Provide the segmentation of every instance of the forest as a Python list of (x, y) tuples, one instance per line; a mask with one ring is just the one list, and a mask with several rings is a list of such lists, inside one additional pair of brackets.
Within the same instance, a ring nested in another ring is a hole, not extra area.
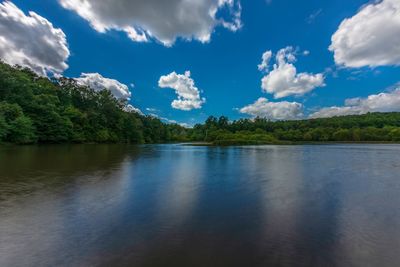
[(219, 145), (242, 144), (260, 144), (279, 143), (283, 144), (315, 142), (400, 142), (400, 113), (394, 112), (390, 113), (370, 113), (362, 115), (357, 115), (328, 118), (286, 121), (271, 121), (264, 118), (246, 119), (241, 119), (230, 122), (228, 118), (223, 116), (218, 118), (214, 117), (209, 117), (204, 124), (195, 125), (190, 131), (189, 140), (204, 141)]
[(28, 68), (12, 67), (4, 63), (0, 63), (0, 142), (21, 144), (44, 143), (135, 143), (133, 144), (175, 142), (182, 139), (181, 135), (186, 136), (186, 129), (176, 124), (164, 124), (157, 118), (150, 116), (145, 116), (126, 109), (126, 101), (117, 100), (107, 89), (97, 92), (87, 87), (80, 86), (72, 79), (65, 78), (53, 79), (38, 76)]
[(109, 90), (95, 91), (87, 87), (78, 85), (73, 79), (66, 78), (50, 79), (38, 76), (28, 68), (14, 67), (0, 62), (0, 142), (5, 143), (25, 144), (42, 143), (130, 143), (134, 144), (153, 143), (188, 142), (205, 142), (216, 145), (277, 144), (286, 144), (302, 142), (400, 142), (400, 113), (368, 113), (370, 114), (317, 119), (286, 121), (272, 121), (264, 118), (242, 119), (231, 121), (224, 115), (218, 118), (211, 116), (202, 124), (198, 124), (191, 128), (186, 128), (176, 124), (168, 124), (153, 116), (147, 116), (126, 109), (127, 101), (116, 99)]

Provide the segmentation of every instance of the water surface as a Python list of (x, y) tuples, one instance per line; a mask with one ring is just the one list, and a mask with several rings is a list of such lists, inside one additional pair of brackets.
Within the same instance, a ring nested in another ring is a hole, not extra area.
[(170, 266), (174, 267), (205, 266), (400, 266), (400, 145), (341, 145), (236, 147), (220, 148), (173, 145), (141, 146), (96, 145), (75, 145), (77, 146), (0, 147), (0, 266)]

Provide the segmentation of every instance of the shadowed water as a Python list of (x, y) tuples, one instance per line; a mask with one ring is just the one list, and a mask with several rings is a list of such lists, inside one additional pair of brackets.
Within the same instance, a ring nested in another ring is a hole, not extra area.
[(173, 145), (143, 146), (92, 145), (1, 147), (0, 149), (0, 266), (172, 266), (208, 266), (400, 266), (400, 145), (261, 146), (220, 148)]

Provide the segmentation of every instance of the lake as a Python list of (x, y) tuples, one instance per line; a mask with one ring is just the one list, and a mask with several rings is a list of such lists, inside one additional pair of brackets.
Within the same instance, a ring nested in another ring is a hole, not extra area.
[(220, 148), (173, 145), (124, 146), (120, 145), (73, 145), (0, 147), (0, 267), (37, 266), (169, 266), (173, 267), (212, 266), (400, 266), (400, 145), (347, 145), (265, 146), (233, 147)]

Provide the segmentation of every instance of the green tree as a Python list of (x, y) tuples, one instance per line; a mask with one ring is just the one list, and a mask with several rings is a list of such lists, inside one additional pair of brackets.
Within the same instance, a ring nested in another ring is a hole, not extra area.
[(10, 138), (8, 139), (12, 142), (19, 144), (27, 144), (34, 143), (36, 140), (35, 129), (30, 119), (24, 116), (20, 116), (10, 123), (9, 134)]
[(13, 121), (19, 117), (23, 115), (23, 113), (22, 108), (17, 104), (13, 103), (9, 103), (2, 101), (4, 102), (0, 102), (0, 116), (2, 116), (7, 123), (9, 123)]
[(400, 141), (400, 128), (396, 128), (392, 130), (391, 130), (389, 134), (390, 140), (392, 141), (396, 141), (396, 142)]
[(5, 120), (4, 117), (0, 115), (0, 141), (4, 141), (9, 131), (9, 126)]
[(227, 129), (229, 125), (229, 119), (225, 116), (220, 116), (218, 120), (218, 128), (221, 129)]
[(352, 139), (351, 133), (350, 130), (346, 129), (340, 129), (333, 133), (333, 140), (338, 141), (351, 141)]

